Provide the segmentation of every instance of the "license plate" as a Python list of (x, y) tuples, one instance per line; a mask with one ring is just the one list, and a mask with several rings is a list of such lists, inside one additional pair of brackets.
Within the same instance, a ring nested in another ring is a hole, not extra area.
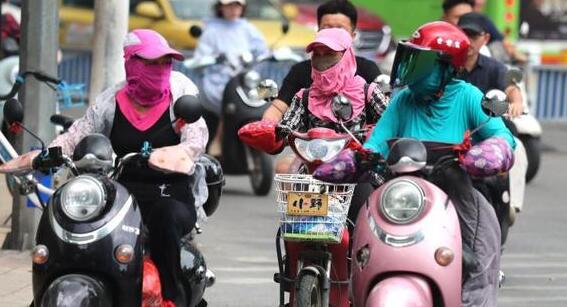
[(318, 216), (326, 216), (328, 211), (328, 195), (313, 193), (297, 193), (289, 192), (287, 199), (287, 214), (290, 215)]

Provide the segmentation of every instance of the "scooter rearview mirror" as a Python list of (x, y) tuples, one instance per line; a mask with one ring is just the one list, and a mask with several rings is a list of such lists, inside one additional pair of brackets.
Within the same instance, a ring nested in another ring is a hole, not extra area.
[(284, 35), (288, 33), (290, 29), (290, 25), (288, 20), (287, 19), (286, 17), (283, 21), (282, 19), (282, 29), (281, 27), (282, 32)]
[(17, 99), (13, 98), (11, 98), (5, 102), (3, 109), (4, 119), (8, 125), (11, 125), (15, 123), (21, 123), (23, 120), (23, 114), (24, 114), (22, 105)]
[(383, 93), (387, 94), (391, 92), (391, 87), (390, 83), (391, 79), (389, 75), (385, 74), (381, 74), (375, 78), (373, 82), (377, 84), (379, 88)]
[(185, 95), (180, 97), (175, 101), (174, 106), (174, 114), (177, 119), (183, 119), (187, 123), (192, 123), (197, 121), (201, 117), (204, 112), (204, 110), (201, 104), (199, 97), (192, 95)]
[(278, 94), (278, 86), (276, 82), (274, 80), (270, 79), (266, 79), (262, 81), (261, 81), (257, 88), (258, 96), (261, 99), (273, 100), (273, 99), (277, 98)]
[(482, 101), (482, 108), (485, 113), (490, 116), (494, 117), (498, 117), (503, 115), (508, 112), (509, 105), (506, 94), (499, 90), (489, 90), (485, 95)]
[(344, 122), (344, 121), (348, 121), (352, 117), (353, 113), (353, 108), (351, 102), (345, 97), (341, 95), (338, 95), (333, 98), (332, 103), (332, 111), (336, 118)]
[(505, 77), (508, 85), (514, 85), (519, 83), (522, 82), (523, 78), (523, 75), (521, 70), (517, 68), (513, 67), (506, 72)]
[(192, 25), (189, 29), (189, 33), (191, 37), (195, 38), (199, 38), (202, 34), (202, 28), (200, 26), (196, 25)]

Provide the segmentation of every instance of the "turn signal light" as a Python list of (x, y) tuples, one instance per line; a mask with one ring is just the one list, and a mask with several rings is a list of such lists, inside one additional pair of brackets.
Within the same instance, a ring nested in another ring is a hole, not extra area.
[(438, 264), (442, 266), (448, 266), (454, 259), (454, 252), (450, 249), (446, 247), (441, 247), (436, 250), (435, 255), (435, 259)]
[(132, 246), (127, 244), (124, 244), (117, 247), (114, 254), (117, 261), (121, 263), (126, 264), (130, 262), (133, 258), (134, 254), (134, 250)]
[(35, 247), (34, 248), (31, 253), (32, 258), (32, 262), (35, 264), (45, 264), (48, 260), (49, 256), (49, 252), (48, 248), (44, 245), (40, 244)]
[(369, 245), (366, 245), (363, 247), (357, 252), (356, 257), (357, 262), (359, 265), (362, 270), (368, 263), (370, 256), (370, 250), (368, 246)]

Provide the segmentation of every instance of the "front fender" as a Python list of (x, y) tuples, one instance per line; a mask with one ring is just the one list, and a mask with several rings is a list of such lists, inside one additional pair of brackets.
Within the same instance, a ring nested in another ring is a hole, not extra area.
[(406, 274), (387, 278), (381, 281), (372, 288), (366, 300), (365, 306), (372, 307), (393, 307), (391, 306), (404, 307), (416, 306), (425, 307), (432, 307), (434, 302), (431, 288), (428, 282), (424, 278), (414, 275)]

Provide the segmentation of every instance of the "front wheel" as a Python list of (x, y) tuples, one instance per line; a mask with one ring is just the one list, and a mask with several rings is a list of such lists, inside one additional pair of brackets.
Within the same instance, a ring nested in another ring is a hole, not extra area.
[(300, 277), (296, 298), (296, 307), (322, 307), (322, 293), (318, 277), (313, 274), (304, 274)]
[(523, 144), (525, 148), (528, 162), (528, 165), (526, 173), (526, 183), (529, 183), (536, 175), (538, 171), (540, 166), (541, 154), (541, 142), (540, 138), (530, 136), (526, 135), (520, 135), (519, 137)]
[(272, 183), (274, 174), (272, 162), (270, 156), (265, 153), (252, 149), (249, 150), (251, 164), (249, 168), (250, 168), (250, 178), (252, 187), (255, 195), (264, 196), (268, 194), (271, 188)]

